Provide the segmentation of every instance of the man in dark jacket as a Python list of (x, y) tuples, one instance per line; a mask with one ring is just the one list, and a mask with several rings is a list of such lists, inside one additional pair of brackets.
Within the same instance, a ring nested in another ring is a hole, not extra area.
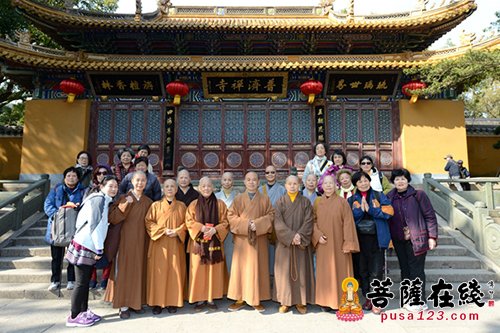
[[(460, 179), (460, 170), (458, 165), (456, 161), (453, 160), (453, 157), (450, 153), (443, 158), (448, 161), (447, 162), (444, 169), (446, 172), (447, 170), (449, 174), (449, 178), (454, 179)], [(458, 191), (463, 191), (463, 189), (460, 183), (458, 182), (454, 182), (456, 183), (451, 183), (456, 187)]]

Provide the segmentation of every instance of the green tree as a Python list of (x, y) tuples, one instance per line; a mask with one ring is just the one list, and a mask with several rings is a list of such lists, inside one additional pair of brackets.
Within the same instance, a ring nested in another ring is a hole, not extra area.
[(427, 88), (422, 90), (411, 92), (420, 95), (431, 95), (438, 94), (447, 89), (453, 88), (460, 94), (459, 98), (463, 99), (466, 104), (470, 116), (479, 117), (484, 116), (495, 117), (499, 116), (499, 108), (498, 103), (499, 99), (498, 84), (500, 76), (500, 49), (490, 51), (486, 50), (476, 51), (469, 51), (464, 55), (458, 58), (448, 59), (432, 64), (412, 68), (405, 70), (405, 73), (410, 76), (418, 77), (427, 84)]
[(24, 107), (25, 107), (24, 103), (19, 103), (12, 105), (4, 106), (1, 111), (0, 116), (0, 124), (8, 126), (24, 126)]
[[(43, 46), (54, 48), (62, 48), (49, 37), (38, 29), (13, 8), (10, 0), (0, 0), (0, 38), (6, 38), (15, 41), (18, 39), (16, 32), (21, 31), (29, 31), (31, 36), (32, 43)], [(20, 121), (24, 117), (19, 117), (18, 112), (23, 112), (24, 106), (10, 106), (9, 104), (18, 100), (22, 102), (31, 95), (27, 90), (17, 85), (0, 72), (0, 124), (9, 124), (11, 118), (14, 123)], [(90, 11), (113, 12), (118, 8), (118, 0), (73, 0), (74, 8)], [(64, 8), (66, 0), (39, 0), (39, 2), (58, 8)]]

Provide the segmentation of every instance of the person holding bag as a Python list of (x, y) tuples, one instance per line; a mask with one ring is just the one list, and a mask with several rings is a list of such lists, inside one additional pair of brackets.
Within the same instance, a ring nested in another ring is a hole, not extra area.
[[(388, 224), (388, 220), (393, 216), (394, 212), (389, 200), (382, 192), (378, 192), (372, 189), (370, 184), (371, 180), (370, 176), (364, 171), (359, 171), (353, 175), (352, 182), (356, 187), (356, 192), (347, 200), (352, 209), (356, 227), (360, 249), (360, 253), (353, 256), (353, 260), (355, 277), (359, 279), (363, 295), (365, 296), (370, 290), (371, 282), (375, 279), (382, 280), (383, 275), (384, 255), (384, 251), (388, 248), (390, 240), (390, 233)], [(368, 298), (363, 306), (363, 310), (372, 310), (373, 313), (380, 314), (381, 309), (372, 305), (371, 301)]]
[[(76, 206), (81, 203), (85, 191), (83, 187), (80, 183), (80, 172), (74, 167), (70, 167), (63, 171), (63, 181), (51, 190), (44, 203), (44, 211), (48, 218), (45, 240), (51, 246), (51, 269), (52, 267), (51, 283), (48, 288), (49, 291), (54, 291), (60, 289), (61, 281), (62, 266), (66, 247), (55, 245), (52, 232), (54, 220), (60, 208), (68, 204)], [(73, 265), (69, 264), (67, 268), (67, 289), (70, 290), (74, 289), (75, 274)]]
[(71, 312), (66, 321), (66, 327), (84, 327), (91, 326), (102, 318), (95, 314), (88, 308), (89, 284), (93, 268), (97, 260), (101, 258), (103, 254), (104, 242), (108, 228), (108, 209), (113, 197), (118, 193), (118, 184), (115, 176), (106, 176), (102, 182), (102, 188), (100, 192), (89, 195), (83, 202), (77, 218), (75, 235), (68, 248), (66, 256), (66, 260), (75, 267), (76, 277), (76, 284), (75, 289), (71, 297)]
[(424, 269), (425, 265), (426, 254), (428, 250), (432, 250), (437, 246), (438, 228), (436, 214), (427, 195), (422, 191), (416, 190), (410, 185), (411, 177), (409, 171), (405, 169), (396, 169), (392, 171), (390, 180), (396, 187), (387, 194), (390, 200), (394, 209), (394, 214), (390, 221), (390, 231), (393, 244), (397, 255), (401, 273), (401, 280), (406, 279), (412, 280), (419, 278), (422, 282), (422, 296), (420, 304), (414, 304), (408, 303), (404, 305), (408, 311), (417, 312), (428, 309), (425, 303), (425, 273)]

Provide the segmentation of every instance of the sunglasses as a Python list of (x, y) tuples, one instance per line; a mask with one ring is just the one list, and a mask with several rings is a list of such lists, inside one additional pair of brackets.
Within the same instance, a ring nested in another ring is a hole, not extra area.
[(266, 171), (265, 174), (274, 174), (277, 172), (273, 171)]
[(364, 165), (370, 165), (373, 163), (369, 162), (362, 162), (359, 164)]
[(105, 172), (97, 172), (96, 175), (107, 175), (107, 174), (106, 170)]

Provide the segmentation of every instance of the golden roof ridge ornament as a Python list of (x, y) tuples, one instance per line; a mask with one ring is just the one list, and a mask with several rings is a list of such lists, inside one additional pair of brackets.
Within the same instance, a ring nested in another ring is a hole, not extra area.
[(136, 8), (134, 20), (136, 22), (140, 22), (142, 17), (142, 1), (140, 0), (136, 0)]
[(169, 15), (169, 11), (172, 6), (172, 4), (170, 0), (158, 0), (157, 5), (158, 5), (158, 9), (162, 16), (163, 15), (167, 16)]

